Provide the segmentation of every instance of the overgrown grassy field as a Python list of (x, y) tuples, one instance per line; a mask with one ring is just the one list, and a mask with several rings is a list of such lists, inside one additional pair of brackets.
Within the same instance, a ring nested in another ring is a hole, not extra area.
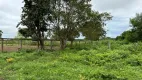
[(76, 46), (73, 49), (67, 48), (63, 51), (43, 51), (23, 50), (18, 52), (6, 53), (0, 53), (0, 80), (142, 80), (142, 43), (140, 42), (136, 44), (137, 43), (131, 43), (127, 44), (123, 42), (117, 41), (111, 41), (111, 49), (108, 49), (107, 41), (101, 41), (93, 43), (92, 43), (84, 45), (84, 44)]

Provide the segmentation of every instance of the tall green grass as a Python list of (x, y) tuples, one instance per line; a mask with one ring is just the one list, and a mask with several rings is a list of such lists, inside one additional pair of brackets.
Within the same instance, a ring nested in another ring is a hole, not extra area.
[[(79, 45), (74, 45), (73, 48), (69, 48), (69, 47), (62, 51), (61, 50), (57, 51), (43, 51), (23, 50), (18, 52), (8, 53), (0, 53), (0, 79), (9, 80), (142, 80), (142, 44), (140, 41), (138, 44), (134, 43), (131, 43), (127, 44), (123, 42), (119, 41), (110, 41), (111, 43), (111, 49), (108, 48), (108, 41), (98, 41), (93, 43), (89, 42), (87, 44), (83, 43)], [(7, 60), (12, 59), (9, 61)]]

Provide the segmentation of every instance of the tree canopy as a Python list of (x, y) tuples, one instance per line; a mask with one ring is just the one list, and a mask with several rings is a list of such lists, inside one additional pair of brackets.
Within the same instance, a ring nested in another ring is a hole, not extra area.
[(86, 39), (91, 40), (98, 40), (102, 37), (105, 37), (106, 31), (104, 28), (105, 24), (105, 21), (111, 20), (112, 16), (108, 13), (100, 13), (96, 11), (92, 11), (88, 17), (89, 17), (89, 20), (86, 22), (84, 24), (80, 29), (80, 30), (84, 37), (85, 35)]
[(130, 25), (132, 29), (129, 30), (122, 33), (120, 37), (119, 35), (116, 39), (123, 40), (125, 40), (129, 42), (134, 42), (141, 41), (142, 39), (142, 13), (140, 13), (138, 14), (137, 12), (136, 17), (130, 19)]
[(24, 37), (26, 38), (31, 37), (32, 37), (33, 33), (29, 30), (27, 29), (29, 28), (19, 28), (18, 32)]
[[(22, 7), (23, 11), (22, 10), (22, 15), (20, 24), (23, 24), (21, 25), (26, 26), (28, 31), (31, 31), (29, 32), (33, 34), (31, 35), (35, 35), (40, 43), (41, 50), (42, 49), (44, 49), (44, 31), (45, 33), (48, 29), (48, 26), (51, 21), (52, 21), (51, 16), (52, 11), (51, 11), (53, 7), (51, 4), (53, 0), (24, 0), (24, 7)], [(26, 36), (28, 34), (27, 32)]]
[(28, 28), (21, 28), (20, 27), (19, 32), (25, 37), (33, 36), (36, 37), (38, 42), (40, 42), (40, 45), (41, 49), (44, 49), (44, 43), (45, 33), (46, 35), (51, 37), (60, 40), (61, 45), (61, 49), (64, 49), (66, 46), (66, 41), (69, 40), (72, 42), (73, 42), (75, 38), (80, 36), (80, 33), (82, 33), (87, 39), (92, 40), (96, 40), (103, 36), (105, 36), (106, 33), (104, 28), (103, 28), (105, 24), (105, 21), (110, 20), (112, 16), (109, 15), (111, 14), (105, 13), (100, 13), (97, 11), (93, 11), (91, 8), (91, 3), (90, 5), (91, 0), (24, 0), (24, 7), (22, 7), (22, 12), (21, 21), (17, 26), (17, 28), (20, 24), (27, 27)]

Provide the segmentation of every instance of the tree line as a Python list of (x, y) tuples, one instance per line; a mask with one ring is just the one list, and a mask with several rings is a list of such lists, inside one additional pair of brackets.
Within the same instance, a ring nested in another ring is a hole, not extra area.
[(134, 42), (141, 41), (142, 39), (142, 13), (137, 13), (135, 17), (130, 19), (130, 25), (131, 29), (127, 31), (124, 31), (121, 35), (116, 37), (116, 40), (123, 40), (129, 42)]
[[(48, 38), (53, 39), (60, 40), (60, 48), (63, 49), (66, 47), (66, 40), (71, 41), (71, 45), (72, 45), (74, 40), (82, 34), (86, 39), (91, 40), (97, 40), (105, 36), (106, 32), (105, 28), (104, 30), (105, 23), (106, 21), (111, 20), (112, 17), (108, 12), (100, 13), (91, 9), (91, 0), (24, 0), (24, 5), (22, 8), (21, 20), (18, 24), (17, 26), (19, 29), (19, 33), (23, 35), (25, 38), (29, 38), (29, 37), (35, 40), (40, 44), (40, 48), (43, 49), (44, 49), (44, 39), (48, 37)], [(20, 28), (19, 25), (22, 25), (27, 27), (25, 28)]]

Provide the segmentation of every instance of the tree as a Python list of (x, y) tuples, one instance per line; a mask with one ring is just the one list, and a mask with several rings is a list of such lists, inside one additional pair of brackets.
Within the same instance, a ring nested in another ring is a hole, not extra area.
[(130, 19), (130, 21), (132, 29), (128, 30), (129, 31), (125, 31), (120, 35), (122, 36), (117, 37), (117, 39), (126, 40), (124, 41), (130, 42), (134, 42), (141, 41), (142, 39), (142, 13), (138, 14), (137, 12), (136, 17)]
[(116, 37), (116, 40), (123, 40), (127, 37), (126, 36), (129, 32), (128, 31), (124, 31), (121, 35)]
[(2, 38), (2, 34), (3, 34), (2, 30), (0, 30), (0, 38)]
[(123, 40), (122, 36), (118, 36), (114, 39), (117, 40)]
[(123, 40), (127, 42), (135, 42), (139, 39), (137, 39), (138, 37), (136, 33), (134, 32), (136, 31), (130, 30), (126, 31), (124, 31), (121, 35), (116, 37), (116, 40)]
[(61, 49), (64, 49), (66, 46), (66, 42), (67, 40), (71, 40), (73, 42), (74, 39), (73, 38), (77, 37), (79, 34), (79, 29), (80, 25), (82, 25), (85, 21), (87, 16), (87, 12), (91, 11), (91, 5), (89, 4), (90, 0), (57, 0), (56, 3), (57, 3), (56, 6), (55, 13), (56, 11), (54, 18), (55, 18), (54, 22), (54, 26), (55, 26), (53, 30), (55, 34), (53, 34), (57, 36), (55, 37), (58, 37), (60, 41)]
[(138, 42), (140, 40), (142, 40), (142, 13), (138, 14), (137, 12), (136, 17), (130, 19), (131, 27), (132, 25), (132, 31), (136, 33), (134, 34), (137, 34), (137, 38)]
[(19, 24), (23, 24), (21, 25), (26, 26), (28, 31), (32, 32), (32, 35), (35, 35), (40, 43), (40, 48), (43, 49), (44, 49), (44, 31), (45, 33), (48, 29), (48, 27), (51, 21), (52, 21), (52, 17), (51, 17), (53, 5), (51, 5), (52, 1), (55, 1), (53, 0), (24, 0), (24, 7), (21, 9), (23, 9), (22, 14), (21, 21), (18, 25), (19, 27)]
[[(28, 27), (24, 29), (19, 29), (19, 31), (23, 36), (27, 37), (32, 36), (36, 37), (38, 42), (40, 42), (40, 45), (41, 49), (44, 49), (44, 41), (45, 33), (49, 34), (46, 36), (54, 37), (58, 37), (56, 38), (60, 40), (60, 45), (61, 49), (64, 49), (66, 46), (66, 41), (69, 40), (71, 41), (71, 45), (76, 37), (78, 37), (81, 31), (80, 29), (83, 27), (86, 27), (83, 25), (92, 25), (87, 28), (85, 28), (89, 30), (87, 33), (87, 38), (90, 33), (88, 32), (90, 32), (94, 33), (90, 35), (92, 35), (94, 34), (98, 36), (105, 34), (105, 32), (103, 28), (102, 29), (102, 25), (104, 25), (105, 20), (107, 20), (106, 16), (108, 16), (108, 14), (97, 14), (97, 17), (100, 19), (96, 19), (94, 16), (94, 13), (90, 13), (92, 12), (91, 7), (90, 0), (24, 0), (24, 5), (22, 13), (21, 22), (17, 25), (18, 27), (21, 23), (24, 26)], [(99, 31), (92, 31), (92, 29), (95, 30), (97, 29)], [(98, 26), (100, 27), (94, 27), (94, 24)]]
[(89, 17), (88, 21), (84, 23), (84, 24), (80, 29), (80, 30), (83, 35), (83, 37), (84, 35), (86, 39), (91, 40), (98, 40), (102, 37), (105, 37), (106, 32), (104, 28), (105, 24), (106, 21), (111, 20), (112, 16), (108, 13), (104, 12), (106, 13), (100, 13), (96, 11), (91, 11), (91, 12), (88, 17)]
[(19, 28), (18, 32), (23, 36), (26, 38), (31, 37), (32, 37), (33, 33), (29, 30), (27, 29), (29, 28)]

